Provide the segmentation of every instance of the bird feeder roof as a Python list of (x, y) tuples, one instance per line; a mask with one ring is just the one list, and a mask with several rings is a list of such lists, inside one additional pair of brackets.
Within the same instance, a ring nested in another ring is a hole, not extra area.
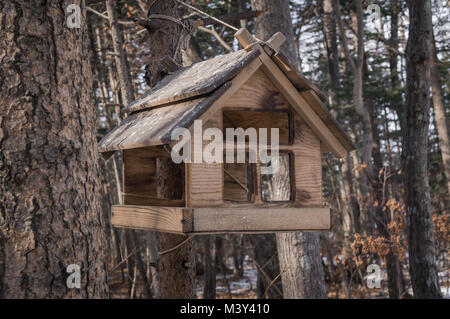
[[(128, 115), (119, 125), (108, 133), (99, 143), (99, 149), (107, 159), (114, 151), (119, 150), (166, 144), (170, 141), (171, 132), (177, 128), (188, 128), (231, 87), (231, 81), (253, 61), (257, 59), (262, 54), (260, 50), (241, 50), (181, 68), (165, 77), (154, 87), (146, 92), (136, 100), (121, 111)], [(269, 57), (298, 92), (314, 92), (313, 97), (309, 94), (303, 95), (311, 108), (346, 151), (355, 149), (354, 144), (329, 112), (325, 105), (327, 98), (321, 91), (307, 80), (301, 73), (296, 70), (279, 51)]]

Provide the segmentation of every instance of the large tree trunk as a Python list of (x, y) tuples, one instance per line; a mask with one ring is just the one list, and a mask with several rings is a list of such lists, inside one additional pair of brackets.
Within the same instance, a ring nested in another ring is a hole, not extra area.
[(427, 172), (427, 150), (430, 102), (430, 43), (432, 36), (431, 7), (431, 1), (427, 0), (409, 1), (409, 14), (410, 18), (409, 35), (406, 54), (407, 76), (405, 115), (406, 124), (404, 133), (402, 158), (407, 220), (410, 271), (413, 290), (415, 298), (442, 298), (438, 281), (435, 253), (435, 245), (431, 212), (429, 186)]
[[(320, 254), (320, 243), (319, 234), (312, 232), (291, 232), (289, 233), (280, 233), (276, 235), (284, 298), (327, 298), (323, 271)], [(298, 51), (295, 45), (293, 28), (290, 13), (288, 0), (252, 0), (252, 8), (255, 10), (265, 10), (265, 13), (255, 19), (255, 26), (256, 36), (262, 40), (266, 40), (276, 32), (283, 32), (287, 39), (286, 43), (283, 45), (282, 50), (296, 67), (299, 67), (299, 62)]]
[[(195, 264), (193, 246), (193, 240), (188, 240), (179, 248), (161, 256), (160, 264), (162, 297), (165, 298), (195, 298)], [(152, 59), (147, 67), (147, 78), (150, 85), (153, 86), (161, 79), (161, 75), (163, 70), (159, 61), (163, 56), (168, 55), (174, 58), (177, 62), (181, 62), (182, 56), (182, 52), (178, 49), (178, 40), (181, 35), (180, 27), (176, 24), (168, 22), (149, 35), (149, 40), (151, 44), (151, 57)], [(171, 181), (175, 178), (182, 178), (182, 173), (176, 170), (176, 166), (169, 160), (167, 161), (159, 161), (158, 168), (158, 196), (169, 199), (176, 197), (178, 198), (180, 194), (173, 193), (173, 191), (183, 192), (183, 190), (175, 190)], [(151, 10), (151, 14), (162, 14), (174, 17), (178, 17), (178, 9), (176, 3), (172, 0), (168, 1), (157, 1), (153, 6)], [(186, 239), (184, 236), (162, 233), (160, 236), (162, 250), (170, 249), (178, 245)]]
[[(108, 296), (106, 277), (104, 221), (102, 214), (101, 191), (96, 136), (96, 112), (91, 100), (93, 95), (85, 10), (82, 10), (81, 29), (69, 29), (66, 24), (65, 8), (70, 4), (81, 4), (78, 0), (48, 2), (11, 0), (0, 2), (0, 14), (2, 21), (0, 32), (0, 54), (2, 62), (0, 68), (0, 284), (0, 298), (104, 298)], [(66, 267), (76, 263), (81, 269), (81, 289), (69, 289), (66, 283), (68, 275)]]
[(443, 163), (447, 180), (447, 185), (449, 194), (450, 196), (450, 140), (448, 128), (448, 122), (444, 103), (444, 99), (440, 75), (440, 67), (441, 63), (438, 58), (436, 50), (435, 38), (433, 33), (431, 44), (431, 83), (433, 100), (433, 104), (437, 128), (442, 156)]

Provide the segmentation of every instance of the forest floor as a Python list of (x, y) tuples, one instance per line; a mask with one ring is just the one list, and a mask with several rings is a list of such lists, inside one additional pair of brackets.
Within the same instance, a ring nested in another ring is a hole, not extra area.
[[(250, 257), (246, 256), (244, 263), (244, 270), (242, 278), (234, 274), (233, 260), (230, 258), (226, 260), (226, 265), (228, 269), (226, 276), (221, 273), (217, 273), (216, 278), (216, 299), (257, 299), (256, 287), (257, 277), (257, 269)], [(123, 274), (119, 268), (112, 273), (109, 279), (110, 297), (114, 299), (128, 299), (131, 293), (130, 285), (128, 284), (126, 268)], [(354, 284), (351, 288), (351, 298), (360, 299), (384, 299), (389, 298), (386, 279), (381, 281), (381, 288), (368, 289), (365, 284)], [(450, 270), (442, 269), (439, 274), (441, 289), (444, 298), (450, 299)], [(339, 283), (327, 282), (328, 299), (344, 299), (345, 297)], [(197, 298), (203, 299), (204, 276), (198, 274), (196, 290)], [(142, 280), (137, 278), (135, 290), (138, 294), (133, 296), (135, 298), (144, 298), (142, 291)], [(408, 287), (407, 295), (403, 298), (409, 298), (412, 294), (412, 289)], [(406, 268), (404, 274), (405, 279), (409, 282), (409, 275)], [(382, 278), (387, 278), (383, 269)]]

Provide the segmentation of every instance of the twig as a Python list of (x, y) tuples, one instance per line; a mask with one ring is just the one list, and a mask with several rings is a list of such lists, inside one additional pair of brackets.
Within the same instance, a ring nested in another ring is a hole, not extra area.
[(137, 273), (137, 262), (134, 267), (134, 272), (132, 282), (132, 286), (130, 295), (130, 299), (133, 299), (135, 292)]
[(142, 247), (138, 249), (134, 248), (130, 254), (118, 264), (111, 269), (109, 273), (110, 274), (125, 262), (132, 256), (144, 248)]
[[(109, 21), (111, 19), (106, 15), (104, 14), (99, 12), (92, 8), (88, 6), (87, 5), (86, 10), (95, 14)], [(124, 25), (135, 25), (135, 22), (131, 20), (118, 20), (118, 23)]]
[[(258, 269), (264, 276), (266, 280), (266, 282), (269, 282), (271, 280), (269, 276), (268, 275), (256, 261), (255, 259), (254, 262)], [(281, 295), (282, 295), (282, 293), (278, 287), (277, 286), (273, 286), (274, 289)]]
[(223, 47), (230, 52), (233, 52), (233, 50), (223, 39), (215, 30), (214, 28), (207, 28), (202, 26), (198, 26), (197, 28), (202, 31), (210, 34), (214, 36)]
[(161, 256), (165, 254), (169, 253), (177, 249), (193, 238), (193, 237), (194, 236), (190, 235), (180, 243), (173, 247), (164, 251), (158, 253), (159, 256)]
[(264, 295), (263, 293), (262, 299), (266, 299), (266, 297), (269, 291), (272, 286), (285, 271), (284, 269), (284, 271), (279, 273), (270, 283), (266, 289)]
[(239, 31), (237, 30), (239, 29), (225, 22), (210, 15), (190, 5), (179, 0), (174, 0), (178, 3), (184, 6), (209, 18), (235, 31)]

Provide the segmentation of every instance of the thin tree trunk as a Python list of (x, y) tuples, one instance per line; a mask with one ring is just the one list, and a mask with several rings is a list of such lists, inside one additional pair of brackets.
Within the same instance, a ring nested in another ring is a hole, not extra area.
[[(37, 2), (9, 0), (0, 2), (0, 14), (3, 18), (0, 30), (0, 50), (2, 57), (0, 68), (0, 172), (0, 298), (106, 298), (108, 294), (106, 268), (104, 220), (102, 213), (101, 192), (96, 135), (96, 113), (91, 99), (93, 95), (87, 26), (83, 23), (78, 31), (66, 27), (65, 1)], [(68, 274), (67, 267), (72, 264), (78, 265), (81, 270), (81, 289), (70, 289), (67, 285)], [(86, 21), (86, 15), (83, 7), (81, 21)], [(76, 4), (81, 5), (80, 1), (72, 0)]]
[(204, 286), (203, 295), (204, 299), (216, 299), (216, 271), (215, 262), (216, 256), (214, 246), (215, 241), (214, 236), (210, 235), (205, 235), (204, 240), (205, 251), (204, 262), (205, 267), (204, 268)]
[(353, 103), (358, 114), (361, 118), (362, 128), (362, 134), (358, 149), (358, 154), (360, 158), (360, 166), (356, 174), (358, 181), (360, 196), (358, 201), (362, 215), (365, 233), (369, 235), (373, 233), (374, 219), (371, 199), (369, 195), (369, 187), (368, 172), (371, 168), (371, 158), (373, 143), (372, 126), (369, 112), (364, 103), (363, 93), (364, 73), (363, 65), (365, 52), (364, 53), (363, 24), (362, 0), (355, 0), (355, 13), (352, 18), (356, 33), (354, 39), (356, 51), (356, 61), (352, 56), (349, 49), (341, 13), (340, 5), (338, 0), (334, 0), (341, 41), (344, 53), (354, 75), (353, 94)]
[(435, 253), (435, 245), (431, 212), (430, 196), (427, 172), (427, 152), (430, 103), (429, 93), (430, 87), (430, 62), (432, 58), (430, 52), (432, 33), (431, 10), (431, 1), (427, 0), (409, 1), (409, 14), (410, 18), (409, 35), (406, 54), (407, 62), (407, 78), (405, 116), (406, 125), (404, 134), (402, 155), (404, 174), (403, 173), (404, 182), (408, 237), (409, 262), (412, 286), (415, 298), (442, 298), (438, 281)]
[(435, 37), (434, 39), (434, 33), (431, 42), (431, 81), (433, 104), (436, 122), (437, 130), (438, 132), (443, 163), (447, 180), (447, 187), (450, 196), (450, 140), (448, 126), (449, 128), (448, 121), (445, 109), (440, 72), (440, 67), (441, 63), (438, 58), (436, 50)]
[(337, 28), (335, 14), (335, 5), (333, 0), (323, 0), (323, 11), (324, 9), (323, 22), (324, 27), (323, 29), (328, 58), (329, 89), (329, 93), (330, 98), (329, 103), (332, 107), (334, 109), (338, 107), (337, 91), (339, 83), (339, 60), (337, 42), (337, 34), (336, 32)]
[[(132, 83), (130, 79), (130, 72), (128, 67), (126, 54), (124, 50), (124, 37), (118, 22), (117, 11), (117, 0), (106, 0), (106, 7), (109, 19), (111, 37), (114, 50), (115, 61), (122, 101), (122, 104), (127, 105), (131, 103), (134, 99), (134, 93)], [(138, 269), (141, 277), (144, 282), (144, 295), (148, 298), (152, 297), (146, 274), (145, 267), (140, 256), (140, 252), (135, 254), (134, 259), (137, 265), (134, 269)], [(133, 246), (135, 249), (139, 249), (139, 242), (137, 234), (134, 230), (124, 230), (128, 233), (126, 238), (129, 242), (129, 245)]]
[(231, 236), (232, 248), (232, 252), (234, 267), (234, 272), (233, 270), (234, 275), (240, 278), (242, 278), (244, 270), (244, 259), (243, 261), (244, 256), (243, 251), (244, 251), (243, 242), (243, 234), (239, 234), (241, 235), (233, 235)]
[[(374, 137), (373, 158), (374, 165), (373, 172), (371, 177), (374, 196), (377, 203), (375, 213), (375, 217), (378, 232), (387, 240), (391, 240), (391, 235), (388, 226), (391, 220), (389, 214), (382, 210), (387, 202), (385, 184), (384, 179), (385, 169), (383, 162), (381, 151), (380, 136), (376, 115), (376, 111), (371, 101), (367, 101), (368, 109), (371, 110), (373, 137)], [(391, 248), (386, 257), (386, 266), (388, 278), (388, 283), (389, 297), (392, 299), (399, 299), (405, 290), (403, 286), (402, 273), (401, 265), (397, 255)]]
[(117, 0), (106, 0), (106, 6), (107, 10), (110, 24), (110, 28), (115, 58), (115, 62), (120, 85), (120, 89), (122, 98), (123, 105), (127, 105), (134, 100), (134, 95), (132, 85), (130, 78), (126, 60), (126, 56), (123, 45), (123, 35), (118, 22), (116, 4)]
[(157, 299), (161, 298), (162, 294), (161, 283), (161, 279), (159, 270), (158, 266), (159, 260), (158, 252), (158, 248), (160, 245), (159, 237), (158, 233), (154, 232), (147, 232), (146, 236), (147, 246), (146, 248), (148, 252), (149, 259), (147, 267), (149, 267), (152, 280), (151, 279), (152, 284), (153, 298)]

